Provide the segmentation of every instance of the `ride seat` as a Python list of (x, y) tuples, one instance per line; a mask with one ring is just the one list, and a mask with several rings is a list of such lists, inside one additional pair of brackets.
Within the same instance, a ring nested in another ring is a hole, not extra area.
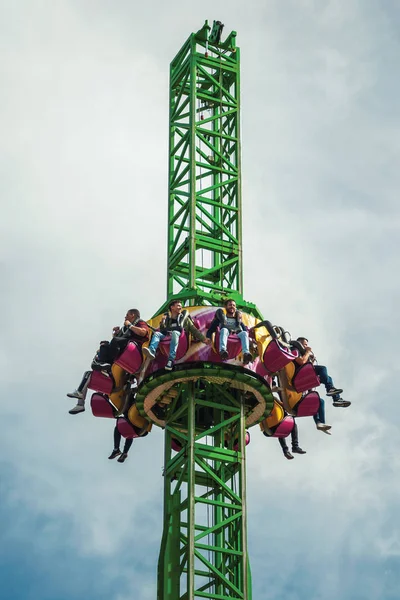
[(121, 436), (127, 439), (133, 439), (139, 437), (139, 435), (136, 429), (125, 417), (122, 416), (117, 418), (117, 422), (116, 426)]
[[(235, 359), (239, 355), (242, 350), (241, 342), (238, 336), (234, 333), (228, 336), (227, 344), (228, 360)], [(219, 350), (220, 330), (218, 329), (215, 334), (215, 350), (219, 357)]]
[(116, 359), (114, 364), (116, 364), (126, 371), (131, 374), (136, 373), (140, 368), (142, 364), (143, 360), (142, 354), (141, 350), (137, 344), (133, 342), (129, 342), (125, 349), (117, 359)]
[(296, 391), (300, 393), (310, 390), (320, 385), (320, 381), (318, 377), (312, 364), (311, 363), (307, 363), (297, 368), (294, 375), (292, 380), (292, 384)]
[(93, 390), (105, 394), (110, 395), (114, 386), (114, 382), (112, 377), (105, 375), (99, 371), (92, 371), (88, 385), (88, 389), (92, 389)]
[[(247, 446), (250, 442), (250, 434), (247, 430), (245, 436), (245, 445)], [(236, 451), (238, 451), (239, 447), (238, 439), (237, 441), (236, 439), (233, 446), (233, 450)]]
[(279, 344), (278, 340), (273, 339), (268, 345), (263, 355), (263, 363), (265, 367), (271, 374), (279, 371), (284, 368), (287, 364), (295, 359), (298, 355), (298, 351), (296, 350), (291, 351), (289, 348), (286, 348)]
[(286, 437), (291, 434), (292, 431), (294, 427), (294, 420), (292, 416), (285, 416), (283, 420), (277, 425), (272, 435), (272, 437)]
[(298, 402), (295, 408), (296, 414), (295, 416), (300, 417), (304, 417), (313, 416), (318, 413), (320, 402), (320, 397), (317, 391), (310, 391)]
[(108, 418), (115, 418), (116, 410), (106, 395), (98, 393), (94, 393), (91, 397), (90, 403), (93, 416), (97, 417)]
[[(179, 360), (184, 357), (188, 350), (189, 344), (188, 335), (184, 329), (181, 333), (178, 344), (175, 360)], [(169, 353), (169, 348), (171, 339), (171, 335), (167, 335), (164, 339), (160, 341), (159, 348), (162, 354), (168, 357)]]

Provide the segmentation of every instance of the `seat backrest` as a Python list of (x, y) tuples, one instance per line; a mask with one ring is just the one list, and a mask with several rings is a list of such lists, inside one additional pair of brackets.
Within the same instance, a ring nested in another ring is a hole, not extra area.
[(289, 348), (286, 348), (279, 344), (278, 340), (274, 339), (270, 341), (264, 353), (263, 358), (263, 363), (267, 370), (271, 373), (275, 373), (283, 369), (286, 365), (292, 361), (298, 356), (297, 351), (295, 353), (291, 352)]
[(310, 390), (320, 385), (320, 381), (318, 377), (312, 364), (310, 363), (306, 363), (298, 368), (293, 376), (292, 383), (294, 387), (297, 392), (302, 392)]
[(134, 427), (129, 422), (125, 417), (122, 416), (117, 418), (117, 428), (119, 432), (123, 437), (127, 439), (131, 439), (139, 437), (137, 432), (136, 432)]
[(88, 389), (91, 389), (97, 392), (103, 393), (109, 395), (113, 388), (114, 383), (112, 378), (98, 371), (92, 371), (88, 384)]
[[(180, 336), (176, 354), (176, 360), (180, 360), (187, 353), (189, 345), (188, 338), (188, 334), (183, 330)], [(170, 335), (168, 335), (160, 342), (159, 347), (160, 351), (167, 357), (169, 353)]]
[(119, 357), (115, 360), (115, 364), (119, 365), (124, 370), (131, 374), (136, 373), (140, 368), (142, 364), (143, 360), (141, 351), (138, 346), (138, 345), (133, 342), (129, 342), (124, 350)]
[(300, 401), (296, 406), (296, 417), (304, 417), (313, 416), (318, 413), (320, 403), (320, 399), (319, 395), (316, 391), (312, 391), (305, 394)]
[(272, 437), (286, 437), (291, 434), (292, 431), (294, 427), (294, 420), (292, 416), (286, 416), (278, 425), (274, 432)]
[[(234, 359), (240, 354), (241, 350), (241, 342), (239, 338), (236, 334), (229, 334), (227, 342), (228, 359)], [(215, 335), (215, 348), (218, 354), (219, 352), (219, 348), (220, 332), (218, 328)]]
[(106, 395), (97, 392), (92, 394), (90, 403), (91, 407), (92, 413), (95, 417), (110, 418), (115, 418), (116, 411)]

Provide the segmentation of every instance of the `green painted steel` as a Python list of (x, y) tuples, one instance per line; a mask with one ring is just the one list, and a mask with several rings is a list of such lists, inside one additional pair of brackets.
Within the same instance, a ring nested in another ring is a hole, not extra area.
[(234, 296), (242, 305), (242, 242), (240, 144), (240, 78), (239, 74), (240, 52), (235, 43), (236, 32), (232, 32), (223, 44), (213, 44), (210, 40), (216, 39), (207, 23), (200, 31), (191, 35), (170, 65), (170, 126), (169, 159), (168, 274), (167, 297), (180, 296), (194, 304), (219, 304), (222, 296)]
[[(164, 529), (160, 552), (158, 570), (158, 600), (194, 600), (198, 598), (206, 598), (218, 600), (251, 600), (250, 568), (247, 553), (246, 510), (245, 427), (245, 414), (250, 409), (241, 391), (225, 389), (223, 396), (219, 385), (199, 380), (181, 384), (178, 395), (180, 402), (172, 406), (165, 431), (164, 500)], [(171, 448), (172, 439), (182, 447), (174, 456)], [(186, 425), (179, 429), (168, 424), (178, 421)]]
[[(240, 52), (236, 45), (236, 32), (232, 32), (221, 42), (222, 25), (217, 20), (211, 29), (206, 22), (202, 29), (191, 35), (173, 60), (170, 67), (170, 106), (167, 300), (155, 314), (165, 311), (172, 298), (192, 306), (205, 305), (220, 306), (223, 298), (231, 297), (247, 313), (262, 318), (256, 306), (243, 300), (240, 120)], [(211, 368), (204, 363), (188, 381), (175, 381), (177, 373), (155, 373), (138, 389), (137, 404), (141, 411), (145, 410), (146, 396), (153, 398), (157, 384), (162, 386), (170, 377), (176, 394), (157, 423), (165, 425), (164, 506), (164, 525), (158, 565), (158, 600), (193, 600), (203, 598), (215, 600), (251, 600), (251, 576), (247, 553), (245, 440), (247, 415), (254, 409), (250, 392), (239, 389), (224, 379), (221, 384), (206, 375)], [(264, 400), (269, 413), (274, 401), (269, 391)], [(182, 448), (175, 454), (171, 449), (172, 440)], [(234, 377), (247, 377), (240, 367)], [(213, 365), (211, 371), (218, 372), (223, 366)], [(254, 389), (261, 384), (253, 378)]]

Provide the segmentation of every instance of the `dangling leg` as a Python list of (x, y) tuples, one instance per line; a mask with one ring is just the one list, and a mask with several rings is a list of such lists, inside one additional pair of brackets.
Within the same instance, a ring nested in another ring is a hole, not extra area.
[(225, 327), (220, 328), (219, 348), (219, 352), (220, 356), (223, 361), (227, 360), (229, 356), (227, 349), (227, 343), (229, 334), (229, 330)]
[(156, 354), (160, 341), (164, 339), (167, 335), (157, 331), (155, 332), (154, 332), (150, 343), (148, 347), (144, 347), (143, 350), (143, 354), (151, 360), (155, 358)]
[(108, 458), (110, 459), (114, 459), (115, 458), (121, 454), (120, 447), (121, 435), (118, 430), (117, 426), (115, 426), (114, 431), (114, 448), (112, 452)]
[(281, 446), (284, 456), (289, 460), (293, 459), (294, 458), (292, 454), (289, 451), (285, 438), (281, 437), (279, 437), (278, 440)]
[(133, 442), (133, 438), (130, 438), (125, 440), (123, 452), (122, 453), (117, 460), (117, 462), (122, 463), (127, 459), (129, 450)]
[(169, 354), (167, 363), (165, 367), (166, 370), (172, 370), (173, 368), (180, 337), (181, 333), (180, 331), (172, 331), (171, 334), (171, 339), (170, 343)]
[(243, 357), (243, 364), (247, 364), (253, 360), (251, 355), (249, 351), (249, 341), (248, 332), (246, 331), (242, 331), (237, 334), (241, 342)]

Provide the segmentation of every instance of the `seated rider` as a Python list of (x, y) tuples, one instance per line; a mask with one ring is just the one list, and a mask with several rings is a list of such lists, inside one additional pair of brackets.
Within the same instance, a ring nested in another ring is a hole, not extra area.
[(113, 327), (113, 337), (110, 342), (102, 343), (99, 350), (98, 355), (93, 362), (91, 367), (95, 370), (101, 370), (110, 368), (112, 364), (123, 351), (130, 341), (134, 342), (141, 348), (142, 344), (149, 338), (149, 327), (144, 321), (140, 319), (140, 313), (138, 309), (131, 309), (127, 311), (122, 328), (118, 327)]
[[(85, 411), (85, 403), (88, 387), (89, 382), (92, 371), (85, 371), (85, 372), (79, 385), (73, 392), (67, 393), (67, 397), (77, 399), (78, 401), (75, 407), (69, 410), (69, 414), (74, 415)], [(99, 350), (97, 350), (94, 360), (98, 359)], [(106, 341), (101, 341), (100, 345), (109, 343)]]
[(243, 324), (241, 312), (236, 309), (236, 302), (231, 299), (224, 300), (224, 309), (218, 308), (207, 332), (206, 337), (210, 339), (219, 326), (220, 330), (219, 347), (220, 358), (224, 361), (228, 359), (227, 343), (229, 334), (236, 334), (241, 342), (243, 357), (243, 364), (245, 365), (252, 361), (252, 356), (249, 350), (249, 341), (248, 328)]
[(143, 349), (143, 354), (152, 360), (155, 358), (156, 352), (160, 342), (168, 335), (171, 337), (169, 351), (168, 360), (165, 367), (166, 370), (172, 370), (180, 337), (183, 331), (190, 332), (196, 340), (207, 344), (211, 343), (195, 326), (189, 314), (186, 310), (182, 310), (182, 305), (181, 301), (175, 300), (169, 304), (169, 312), (164, 314), (159, 326), (159, 331), (154, 332), (150, 343), (148, 347)]
[(296, 340), (301, 343), (305, 351), (303, 355), (295, 359), (297, 364), (302, 365), (306, 364), (307, 362), (311, 362), (322, 384), (325, 386), (327, 395), (328, 396), (332, 397), (334, 407), (347, 407), (351, 405), (351, 402), (343, 400), (340, 396), (343, 390), (335, 387), (332, 379), (329, 375), (326, 366), (314, 364), (316, 361), (314, 354), (311, 348), (308, 344), (308, 339), (304, 337), (300, 337)]

